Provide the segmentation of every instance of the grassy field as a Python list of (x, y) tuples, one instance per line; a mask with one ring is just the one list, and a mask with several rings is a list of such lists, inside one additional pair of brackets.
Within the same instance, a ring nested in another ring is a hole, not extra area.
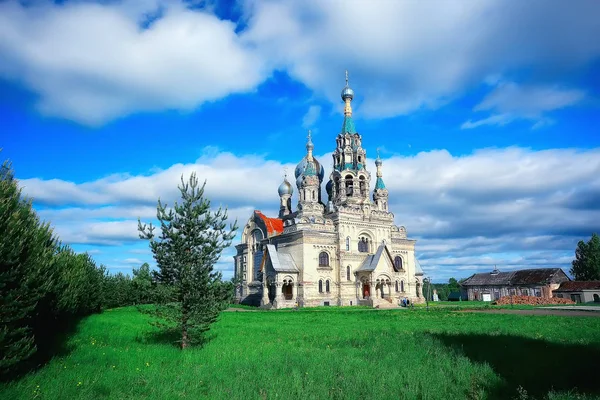
[(38, 371), (0, 388), (0, 399), (276, 399), (453, 399), (600, 398), (600, 317), (580, 317), (496, 315), (435, 309), (372, 311), (348, 308), (303, 309), (298, 311), (226, 312), (214, 327), (205, 346), (182, 352), (171, 344), (173, 338), (161, 333), (147, 323), (148, 317), (131, 308), (122, 308), (92, 316), (82, 321), (62, 353)]

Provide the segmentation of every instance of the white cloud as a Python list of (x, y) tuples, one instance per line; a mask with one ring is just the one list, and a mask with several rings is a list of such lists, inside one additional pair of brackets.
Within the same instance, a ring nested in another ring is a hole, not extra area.
[(313, 106), (310, 106), (306, 114), (304, 115), (302, 124), (303, 128), (307, 129), (311, 129), (320, 116), (321, 111), (321, 107), (316, 105), (311, 105)]
[[(192, 110), (204, 102), (219, 99), (231, 93), (252, 91), (267, 75), (263, 61), (244, 45), (235, 32), (235, 23), (221, 20), (207, 12), (187, 9), (181, 1), (156, 1), (143, 2), (126, 1), (103, 4), (87, 2), (69, 2), (59, 5), (51, 2), (25, 6), (16, 1), (0, 3), (0, 55), (3, 59), (0, 74), (19, 79), (40, 95), (38, 109), (44, 114), (63, 117), (87, 124), (98, 125), (124, 115), (138, 111), (151, 111), (169, 109)], [(146, 29), (141, 29), (139, 23), (149, 15), (160, 10), (163, 14)]]
[[(418, 239), (417, 250), (424, 269), (439, 279), (464, 276), (469, 271), (489, 270), (492, 265), (510, 269), (532, 266), (561, 266), (568, 270), (577, 241), (600, 229), (600, 149), (583, 150), (563, 149), (536, 151), (520, 148), (482, 149), (469, 155), (455, 156), (444, 150), (423, 152), (411, 157), (392, 157), (383, 160), (384, 180), (390, 192), (390, 208), (395, 214), (396, 223), (405, 225), (410, 236)], [(230, 203), (229, 216), (243, 225), (254, 209), (261, 209), (266, 215), (277, 216), (279, 198), (276, 191), (281, 179), (282, 164), (256, 156), (236, 156), (226, 153), (219, 153), (211, 149), (194, 164), (177, 164), (168, 169), (141, 176), (118, 175), (92, 182), (71, 185), (61, 181), (24, 180), (26, 194), (36, 193), (41, 196), (33, 203), (47, 205), (40, 211), (41, 217), (51, 219), (58, 235), (67, 243), (84, 243), (111, 246), (113, 251), (149, 255), (149, 251), (118, 246), (140, 242), (137, 230), (137, 215), (148, 221), (154, 218), (155, 203), (158, 196), (171, 202), (177, 198), (176, 187), (182, 171), (199, 171), (199, 178), (210, 177), (206, 192), (214, 205)], [(219, 265), (227, 278), (231, 276), (233, 248), (224, 252)], [(57, 186), (54, 191), (45, 193), (50, 184)], [(369, 170), (374, 171), (373, 160), (368, 163)], [(55, 208), (47, 208), (50, 199)], [(296, 192), (292, 203), (296, 209)], [(317, 157), (324, 161), (327, 154)], [(241, 179), (236, 174), (253, 179)]]
[(484, 125), (504, 125), (517, 119), (526, 119), (536, 121), (531, 129), (535, 129), (552, 124), (552, 120), (543, 117), (545, 113), (577, 104), (584, 99), (585, 93), (580, 90), (563, 88), (556, 86), (521, 86), (511, 82), (501, 83), (475, 107), (473, 111), (491, 111), (495, 113), (489, 117), (474, 122), (470, 120), (462, 124), (461, 129), (475, 128)]
[[(361, 105), (361, 114), (367, 117), (387, 117), (446, 104), (482, 82), (495, 82), (521, 68), (527, 68), (533, 78), (552, 82), (567, 72), (577, 71), (600, 55), (600, 25), (596, 22), (599, 9), (597, 0), (566, 2), (526, 1), (506, 6), (502, 0), (471, 2), (452, 0), (441, 2), (390, 1), (386, 2), (348, 2), (341, 8), (337, 2), (312, 0), (280, 2), (247, 0), (243, 2), (244, 20), (239, 31), (233, 22), (218, 19), (209, 8), (191, 10), (183, 0), (115, 1), (101, 3), (87, 2), (39, 2), (26, 6), (15, 0), (0, 2), (0, 75), (21, 81), (38, 96), (37, 108), (45, 114), (67, 118), (90, 125), (98, 125), (135, 112), (165, 110), (192, 110), (206, 102), (221, 99), (232, 93), (251, 92), (275, 70), (286, 72), (312, 89), (317, 96), (338, 103), (345, 68), (350, 71), (351, 83), (357, 90), (356, 102)], [(561, 99), (548, 97), (549, 106), (556, 108)], [(148, 16), (156, 16), (146, 28)]]
[(259, 52), (272, 66), (285, 69), (295, 78), (303, 82), (319, 94), (337, 104), (345, 70), (350, 70), (350, 82), (357, 90), (356, 102), (361, 103), (361, 114), (370, 117), (388, 117), (424, 108), (437, 108), (483, 82), (497, 82), (501, 76), (512, 73), (520, 67), (533, 72), (531, 80), (542, 79), (535, 71), (544, 70), (544, 80), (552, 81), (562, 72), (576, 70), (600, 56), (600, 42), (594, 39), (600, 35), (600, 28), (596, 16), (600, 8), (595, 0), (570, 3), (535, 1), (522, 2), (508, 6), (501, 0), (473, 2), (456, 1), (430, 2), (425, 1), (349, 2), (342, 7), (336, 2), (309, 0), (284, 2), (264, 1), (248, 1), (246, 5), (249, 28), (243, 34), (244, 39), (256, 44)]

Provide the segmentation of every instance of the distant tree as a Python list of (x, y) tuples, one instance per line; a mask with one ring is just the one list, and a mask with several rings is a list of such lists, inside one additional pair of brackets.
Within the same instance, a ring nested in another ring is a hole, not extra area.
[(588, 281), (591, 280), (600, 280), (600, 237), (595, 233), (593, 233), (591, 239), (586, 243), (582, 240), (578, 242), (576, 252), (576, 259), (572, 261), (572, 267), (569, 272), (574, 276), (576, 280)]
[(131, 282), (132, 286), (132, 290), (134, 298), (134, 302), (137, 304), (147, 304), (152, 302), (152, 295), (153, 287), (152, 276), (150, 271), (150, 267), (148, 263), (143, 263), (139, 269), (133, 269), (133, 278)]
[(187, 183), (181, 176), (181, 184), (178, 188), (181, 194), (182, 204), (177, 203), (169, 210), (158, 199), (157, 218), (160, 223), (161, 235), (156, 237), (154, 233), (155, 228), (151, 223), (147, 225), (138, 220), (138, 227), (140, 238), (149, 240), (151, 249), (158, 266), (156, 277), (159, 284), (166, 284), (173, 288), (173, 302), (157, 305), (154, 314), (175, 324), (180, 335), (180, 345), (182, 349), (201, 341), (204, 334), (231, 300), (231, 284), (224, 283), (220, 272), (214, 270), (214, 265), (218, 260), (223, 250), (230, 245), (237, 229), (237, 221), (227, 229), (227, 209), (220, 208), (215, 212), (211, 211), (209, 200), (204, 197), (205, 182), (200, 188), (194, 172)]

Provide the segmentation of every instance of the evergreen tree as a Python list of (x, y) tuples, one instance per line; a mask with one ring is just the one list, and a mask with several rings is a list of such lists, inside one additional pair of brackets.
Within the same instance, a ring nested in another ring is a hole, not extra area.
[(133, 297), (134, 303), (139, 304), (147, 304), (152, 302), (152, 291), (153, 289), (152, 276), (150, 272), (150, 267), (148, 263), (143, 263), (139, 269), (133, 269), (133, 278), (131, 282), (132, 286)]
[(586, 244), (583, 240), (579, 241), (576, 251), (576, 259), (572, 261), (572, 266), (570, 272), (576, 280), (588, 281), (591, 280), (600, 280), (600, 237), (594, 232), (591, 238)]
[(231, 300), (231, 287), (222, 282), (220, 272), (214, 270), (214, 265), (218, 260), (223, 249), (230, 245), (237, 229), (237, 221), (226, 230), (227, 210), (220, 207), (215, 213), (210, 210), (210, 201), (204, 197), (205, 182), (200, 188), (194, 172), (187, 183), (181, 176), (181, 185), (177, 187), (181, 193), (182, 204), (175, 203), (172, 209), (167, 210), (167, 206), (158, 199), (157, 218), (160, 222), (161, 234), (158, 238), (154, 233), (155, 228), (151, 223), (147, 225), (138, 220), (138, 227), (140, 238), (148, 240), (159, 270), (156, 276), (159, 283), (170, 285), (173, 289), (174, 302), (159, 304), (154, 314), (176, 324), (180, 337), (180, 348), (185, 348), (202, 340), (203, 335)]
[(5, 375), (19, 364), (32, 356), (36, 350), (35, 338), (33, 328), (37, 305), (44, 296), (47, 283), (51, 278), (45, 269), (51, 264), (56, 245), (56, 241), (48, 224), (41, 223), (33, 209), (30, 201), (22, 196), (10, 164), (5, 161), (0, 168), (0, 247), (0, 375)]

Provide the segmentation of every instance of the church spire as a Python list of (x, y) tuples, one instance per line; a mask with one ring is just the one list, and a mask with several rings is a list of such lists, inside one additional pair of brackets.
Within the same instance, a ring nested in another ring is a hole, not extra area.
[(307, 142), (306, 146), (307, 152), (307, 160), (312, 160), (313, 156), (314, 144), (312, 143), (311, 130), (308, 130)]
[(375, 188), (373, 194), (373, 199), (376, 205), (378, 210), (384, 211), (388, 211), (388, 198), (389, 194), (386, 188), (382, 178), (382, 161), (379, 154), (379, 149), (377, 149), (377, 159), (375, 160), (376, 168), (376, 176), (377, 176)]
[(348, 78), (348, 70), (345, 71), (346, 77), (346, 84), (341, 93), (341, 97), (345, 104), (344, 109), (344, 122), (342, 128), (342, 133), (357, 133), (352, 119), (352, 110), (351, 103), (353, 99), (354, 95), (354, 91), (349, 87)]

